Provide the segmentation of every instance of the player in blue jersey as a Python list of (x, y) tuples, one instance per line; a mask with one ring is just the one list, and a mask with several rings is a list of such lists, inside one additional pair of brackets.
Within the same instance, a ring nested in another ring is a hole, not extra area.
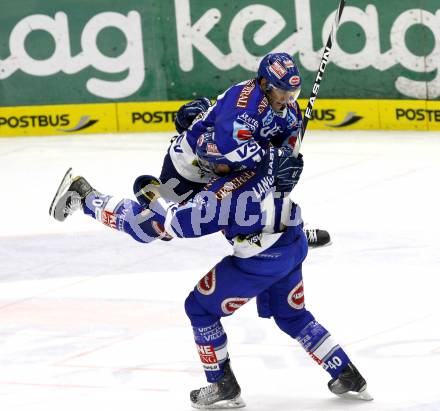
[(328, 386), (331, 392), (340, 396), (371, 401), (365, 380), (354, 366), (345, 352), (333, 339), (330, 334), (305, 307), (302, 267), (308, 248), (303, 230), (299, 206), (292, 202), (288, 194), (298, 181), (303, 167), (302, 158), (296, 158), (286, 150), (270, 147), (256, 168), (234, 171), (230, 169), (226, 158), (216, 146), (212, 132), (206, 132), (199, 137), (196, 147), (196, 159), (201, 168), (219, 175), (211, 180), (192, 199), (182, 204), (170, 201), (164, 196), (161, 181), (151, 176), (141, 176), (135, 181), (134, 189), (138, 202), (127, 199), (118, 199), (98, 192), (82, 177), (73, 178), (70, 169), (63, 180), (51, 206), (50, 213), (61, 222), (74, 211), (81, 208), (84, 213), (117, 230), (125, 232), (138, 241), (146, 243), (159, 239), (170, 240), (174, 237), (193, 238), (221, 231), (233, 246), (233, 254), (224, 258), (203, 277), (185, 301), (185, 309), (193, 328), (196, 345), (209, 385), (190, 392), (191, 405), (196, 408), (239, 408), (245, 405), (241, 397), (241, 389), (231, 369), (226, 334), (221, 323), (221, 318), (232, 314), (251, 299), (257, 297), (258, 314), (264, 318), (273, 318), (280, 329), (299, 342), (314, 361), (324, 368), (331, 376)]
[[(226, 162), (234, 169), (254, 169), (266, 154), (269, 145), (280, 147), (294, 147), (302, 126), (302, 116), (297, 100), (301, 87), (301, 77), (293, 58), (288, 53), (272, 53), (265, 56), (261, 61), (256, 78), (234, 85), (218, 97), (214, 105), (206, 98), (197, 99), (181, 107), (177, 114), (175, 123), (179, 136), (174, 139), (165, 158), (160, 179), (164, 182), (174, 178), (180, 182), (175, 188), (179, 195), (193, 192), (194, 195), (213, 174), (201, 169), (195, 158), (196, 143), (200, 135), (207, 131), (212, 131), (220, 153), (225, 156)], [(327, 231), (316, 229), (304, 229), (310, 246), (322, 246), (330, 243), (330, 237)]]
[(235, 169), (253, 169), (265, 156), (270, 145), (279, 146), (293, 145), (301, 127), (302, 116), (296, 101), (301, 89), (301, 80), (298, 69), (292, 57), (286, 53), (273, 53), (264, 57), (260, 64), (257, 77), (232, 86), (218, 97), (214, 105), (206, 104), (206, 99), (201, 99), (200, 104), (204, 101), (207, 109), (201, 112), (186, 130), (173, 140), (166, 157), (160, 177), (161, 181), (167, 181), (173, 177), (178, 178), (180, 183), (176, 190), (183, 193), (190, 189), (196, 192), (213, 176), (198, 166), (195, 153), (198, 139), (205, 132), (212, 132), (219, 151), (224, 157), (228, 165)]

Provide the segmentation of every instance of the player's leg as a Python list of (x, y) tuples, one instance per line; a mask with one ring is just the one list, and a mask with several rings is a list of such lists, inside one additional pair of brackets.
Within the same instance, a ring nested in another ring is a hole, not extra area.
[[(220, 316), (211, 313), (204, 307), (200, 304), (193, 290), (185, 301), (185, 309), (186, 313), (190, 319), (199, 356), (209, 385), (195, 390), (191, 391), (190, 396), (191, 405), (195, 408), (238, 408), (246, 406), (241, 398), (241, 390), (239, 385), (231, 368), (227, 347), (227, 337), (220, 320)], [(216, 276), (216, 272), (214, 268), (201, 280), (198, 286), (203, 282), (203, 289), (208, 291), (215, 288)]]
[[(242, 259), (230, 256), (225, 258), (213, 269), (200, 280), (185, 302), (185, 310), (192, 324), (196, 344), (209, 385), (200, 389), (192, 391), (190, 396), (192, 405), (197, 408), (237, 408), (245, 405), (240, 397), (240, 388), (231, 369), (227, 347), (227, 336), (221, 323), (221, 318), (232, 314), (240, 307), (288, 273), (290, 269), (286, 269), (282, 258), (277, 265), (271, 260), (264, 260), (256, 258)], [(252, 267), (251, 271), (246, 271), (245, 267)], [(254, 269), (258, 265), (259, 271)]]
[(76, 211), (81, 210), (86, 214), (107, 226), (116, 230), (125, 232), (137, 241), (147, 243), (159, 238), (163, 240), (167, 240), (171, 239), (162, 226), (151, 218), (153, 215), (143, 208), (135, 201), (128, 199), (118, 199), (109, 195), (102, 194), (93, 188), (83, 176), (74, 176), (71, 169), (69, 169), (63, 179), (56, 193), (49, 210), (50, 215), (59, 221), (63, 221)]
[[(367, 390), (367, 385), (365, 380), (353, 364), (346, 353), (330, 334), (313, 316), (305, 307), (304, 287), (301, 270), (300, 264), (292, 273), (277, 282), (266, 292), (259, 296), (259, 310), (265, 314), (271, 313), (280, 329), (298, 341), (314, 361), (332, 376), (328, 386), (331, 392), (340, 396), (366, 400), (373, 400)], [(270, 309), (265, 308), (269, 303)]]

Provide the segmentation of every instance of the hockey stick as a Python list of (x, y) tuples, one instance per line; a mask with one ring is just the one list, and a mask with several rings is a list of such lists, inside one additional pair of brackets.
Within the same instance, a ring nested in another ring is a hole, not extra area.
[(336, 11), (335, 18), (331, 31), (322, 55), (321, 60), (313, 87), (305, 112), (301, 130), (294, 148), (294, 152), (295, 156), (298, 156), (300, 149), (308, 123), (308, 122), (312, 115), (312, 110), (317, 97), (324, 72), (329, 61), (330, 53), (334, 42), (336, 38), (336, 34), (345, 5), (346, 1), (344, 0), (340, 0), (338, 10)]

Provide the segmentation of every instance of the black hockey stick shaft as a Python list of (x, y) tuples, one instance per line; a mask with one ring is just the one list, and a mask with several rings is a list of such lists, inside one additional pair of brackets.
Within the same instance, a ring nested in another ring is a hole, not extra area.
[(331, 50), (336, 38), (336, 34), (346, 2), (345, 0), (340, 0), (338, 10), (336, 11), (335, 18), (333, 25), (322, 55), (321, 60), (316, 77), (308, 103), (305, 112), (303, 120), (301, 133), (295, 146), (296, 155), (298, 153), (304, 137), (308, 122), (311, 117), (314, 104), (316, 100), (326, 67), (329, 61)]

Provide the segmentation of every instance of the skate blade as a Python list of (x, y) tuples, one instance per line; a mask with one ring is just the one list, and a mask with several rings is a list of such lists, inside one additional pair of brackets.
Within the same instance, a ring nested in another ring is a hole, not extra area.
[(308, 245), (308, 248), (311, 249), (322, 248), (330, 246), (333, 244), (332, 241), (329, 241), (329, 242), (323, 245)]
[(66, 189), (69, 187), (72, 182), (72, 178), (73, 176), (72, 172), (72, 168), (69, 168), (65, 174), (62, 180), (52, 201), (49, 210), (49, 215), (53, 217), (59, 221), (63, 221), (55, 212), (56, 206), (58, 203), (60, 199), (65, 193)]
[(342, 394), (335, 394), (338, 396), (342, 398), (353, 400), (373, 401), (371, 400), (375, 399), (370, 395), (365, 386), (365, 388), (358, 392), (349, 391), (349, 392)]
[(240, 395), (230, 400), (228, 400), (218, 401), (217, 403), (209, 405), (201, 405), (193, 403), (191, 404), (193, 408), (200, 409), (229, 409), (242, 408), (246, 406), (245, 402), (242, 399)]

